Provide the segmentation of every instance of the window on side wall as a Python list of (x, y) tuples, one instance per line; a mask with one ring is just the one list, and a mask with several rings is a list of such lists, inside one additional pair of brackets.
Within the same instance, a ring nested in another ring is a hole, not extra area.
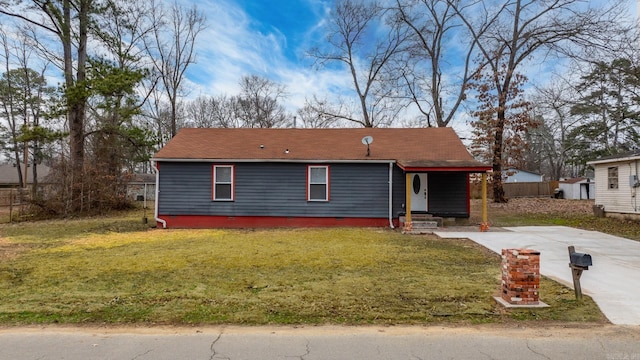
[(307, 181), (307, 201), (329, 201), (329, 166), (308, 166)]
[(608, 189), (618, 189), (618, 167), (609, 167), (608, 170)]
[(230, 165), (213, 165), (213, 201), (234, 201), (234, 166)]

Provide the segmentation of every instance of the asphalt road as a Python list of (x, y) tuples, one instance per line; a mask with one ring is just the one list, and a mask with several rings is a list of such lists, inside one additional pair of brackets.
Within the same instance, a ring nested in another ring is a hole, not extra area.
[(579, 359), (640, 360), (640, 327), (602, 326), (574, 327), (544, 327), (524, 328), (515, 326), (482, 326), (463, 328), (429, 327), (306, 327), (302, 328), (268, 327), (240, 327), (175, 329), (171, 328), (130, 329), (14, 328), (0, 329), (0, 359), (54, 359), (77, 360), (108, 359), (154, 360), (173, 359), (231, 360), (242, 359), (368, 359)]

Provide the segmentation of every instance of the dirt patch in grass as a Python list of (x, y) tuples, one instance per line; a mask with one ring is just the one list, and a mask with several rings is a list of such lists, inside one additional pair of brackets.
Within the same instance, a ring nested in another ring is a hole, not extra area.
[[(575, 216), (593, 215), (592, 207), (595, 201), (591, 200), (573, 200), (549, 198), (512, 198), (506, 203), (495, 203), (490, 200), (487, 204), (488, 212), (489, 216), (494, 220), (499, 221), (506, 218), (521, 218), (536, 215), (552, 215)], [(481, 200), (475, 199), (471, 199), (471, 221), (479, 222), (481, 218)]]
[[(492, 227), (513, 226), (556, 225), (573, 227), (587, 230), (598, 231), (635, 240), (640, 240), (640, 221), (634, 221), (611, 218), (598, 218), (594, 216), (592, 208), (594, 200), (574, 200), (547, 198), (514, 198), (503, 204), (488, 202), (488, 212), (489, 222)], [(478, 225), (481, 221), (481, 200), (472, 200), (470, 223)]]
[(19, 245), (13, 244), (0, 236), (0, 262), (8, 261), (16, 257), (20, 253), (24, 250), (24, 247)]

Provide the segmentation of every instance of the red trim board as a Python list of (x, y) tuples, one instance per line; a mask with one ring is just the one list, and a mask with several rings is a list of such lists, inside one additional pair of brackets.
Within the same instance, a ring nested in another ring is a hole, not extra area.
[[(313, 217), (271, 217), (249, 216), (219, 216), (197, 215), (160, 215), (159, 218), (166, 221), (166, 228), (258, 228), (281, 227), (389, 227), (389, 220), (386, 218), (359, 218)], [(398, 219), (394, 219), (394, 226), (398, 225)], [(161, 223), (157, 225), (161, 228)]]

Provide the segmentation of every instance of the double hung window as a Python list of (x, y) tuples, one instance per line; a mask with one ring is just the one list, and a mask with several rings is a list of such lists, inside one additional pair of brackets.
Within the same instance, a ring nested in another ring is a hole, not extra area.
[(214, 165), (213, 168), (213, 201), (234, 201), (234, 166), (230, 165)]
[(307, 183), (307, 201), (329, 201), (329, 166), (308, 166)]
[(608, 189), (618, 189), (618, 167), (609, 167), (608, 170)]

